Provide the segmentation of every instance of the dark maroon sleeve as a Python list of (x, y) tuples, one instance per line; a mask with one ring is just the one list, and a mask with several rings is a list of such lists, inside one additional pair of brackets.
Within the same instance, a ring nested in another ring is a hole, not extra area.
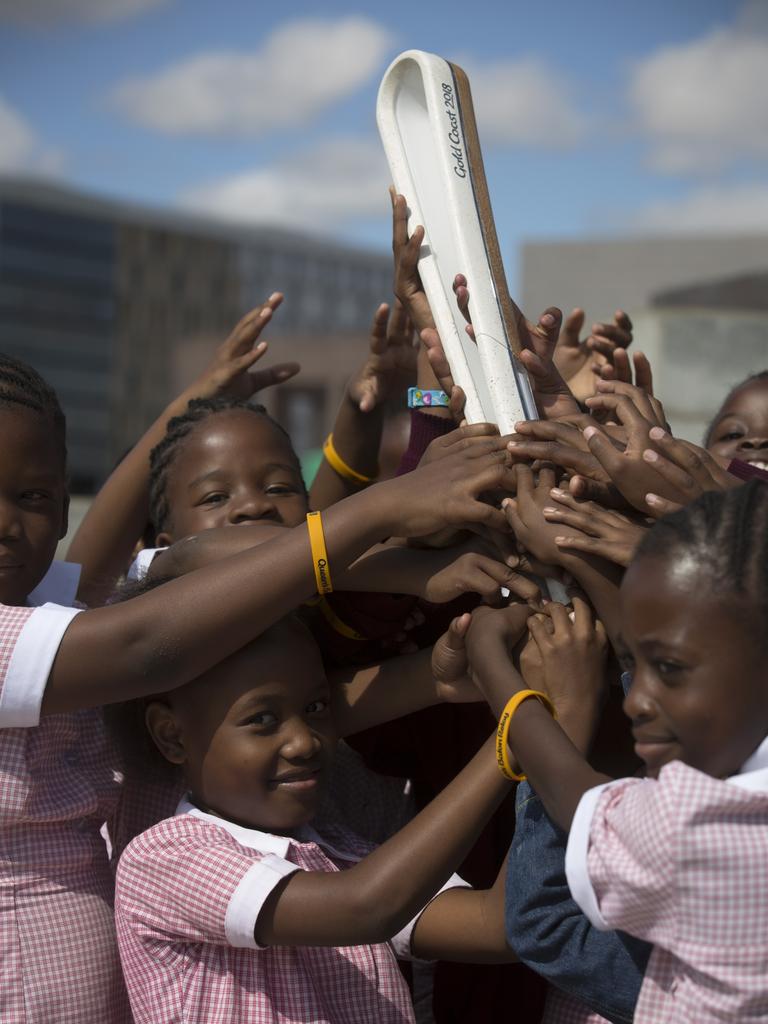
[(751, 464), (738, 459), (732, 459), (726, 470), (731, 474), (742, 480), (747, 481), (751, 479), (757, 479), (768, 483), (768, 473)]
[(409, 443), (398, 468), (396, 475), (403, 475), (415, 469), (429, 444), (434, 440), (445, 435), (455, 429), (455, 424), (452, 419), (425, 414), (416, 409), (411, 409), (411, 426)]

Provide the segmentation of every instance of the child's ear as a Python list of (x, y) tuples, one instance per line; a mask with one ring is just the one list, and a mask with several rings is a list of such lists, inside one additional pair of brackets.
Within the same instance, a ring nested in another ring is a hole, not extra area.
[(155, 546), (159, 548), (160, 547), (167, 547), (173, 545), (173, 540), (171, 536), (166, 532), (162, 532), (157, 534), (155, 540)]
[(153, 701), (147, 705), (145, 712), (145, 724), (153, 741), (165, 759), (174, 764), (180, 765), (185, 763), (186, 757), (180, 726), (172, 709), (169, 705), (159, 701)]

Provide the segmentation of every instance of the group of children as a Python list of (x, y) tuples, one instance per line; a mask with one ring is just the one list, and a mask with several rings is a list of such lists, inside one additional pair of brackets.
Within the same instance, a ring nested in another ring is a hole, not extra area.
[[(291, 365), (260, 378), (251, 369), (266, 349), (259, 336), (283, 300), (278, 293), (240, 322), (204, 375), (170, 406), (107, 480), (70, 547), (71, 564), (52, 561), (67, 528), (66, 425), (55, 394), (30, 366), (0, 354), (0, 1021), (30, 1024), (221, 1024), (242, 1021), (347, 1024), (411, 1021), (425, 961), (526, 965), (549, 983), (544, 1007), (524, 991), (522, 966), (482, 969), (480, 986), (503, 979), (487, 1003), (434, 1011), (437, 1020), (672, 1022), (768, 1021), (768, 637), (768, 370), (756, 373), (729, 392), (701, 447), (671, 436), (644, 357), (626, 358), (632, 326), (623, 312), (581, 340), (582, 314), (547, 310), (536, 324), (521, 321), (527, 367), (542, 418), (503, 438), (492, 425), (467, 425), (415, 268), (420, 235), (406, 236), (404, 199), (394, 197), (395, 303), (376, 311), (369, 356), (348, 386), (317, 477), (308, 492), (291, 439), (254, 399), (256, 387), (293, 376)], [(446, 400), (412, 410), (410, 442), (397, 477), (375, 481), (384, 407), (409, 382)], [(457, 278), (457, 302), (470, 315), (469, 281)], [(563, 585), (569, 603), (550, 600), (545, 579)]]

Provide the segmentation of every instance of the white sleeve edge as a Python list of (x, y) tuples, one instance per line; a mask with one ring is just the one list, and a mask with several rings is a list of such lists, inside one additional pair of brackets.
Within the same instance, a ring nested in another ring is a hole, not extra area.
[[(412, 936), (416, 924), (426, 908), (442, 893), (453, 888), (472, 888), (472, 886), (458, 875), (454, 873), (415, 916), (391, 939), (390, 943), (394, 950), (396, 957), (403, 960), (417, 960), (413, 953), (411, 946)], [(431, 962), (421, 960), (419, 962)]]
[(565, 873), (572, 897), (592, 924), (599, 930), (612, 930), (600, 912), (596, 895), (588, 871), (588, 857), (591, 826), (597, 804), (604, 790), (624, 780), (613, 780), (588, 790), (582, 795), (573, 818), (569, 834), (565, 857)]
[(298, 866), (274, 854), (268, 854), (251, 866), (242, 878), (230, 899), (225, 916), (225, 936), (230, 945), (237, 948), (264, 949), (255, 941), (255, 926), (264, 902), (275, 887), (283, 878), (302, 869)]
[(39, 726), (41, 703), (52, 665), (59, 648), (64, 633), (72, 620), (82, 610), (54, 605), (45, 605), (35, 609), (25, 624), (12, 652), (0, 698), (0, 728), (26, 728)]

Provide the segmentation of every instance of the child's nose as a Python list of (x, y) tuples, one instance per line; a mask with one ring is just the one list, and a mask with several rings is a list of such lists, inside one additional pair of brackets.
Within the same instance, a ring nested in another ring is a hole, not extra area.
[(282, 756), (288, 760), (307, 760), (317, 755), (321, 746), (319, 737), (315, 731), (307, 726), (306, 722), (297, 722), (290, 728), (282, 747)]
[(256, 521), (263, 519), (272, 519), (276, 517), (276, 507), (270, 496), (263, 495), (250, 495), (237, 502), (233, 503), (230, 509), (229, 519), (230, 523), (235, 524)]
[(21, 536), (21, 525), (18, 513), (18, 508), (15, 502), (9, 501), (4, 499), (0, 499), (0, 540), (18, 540)]
[(632, 677), (632, 681), (623, 702), (623, 709), (626, 716), (633, 722), (647, 720), (653, 715), (653, 701), (645, 685), (642, 674), (635, 671)]

